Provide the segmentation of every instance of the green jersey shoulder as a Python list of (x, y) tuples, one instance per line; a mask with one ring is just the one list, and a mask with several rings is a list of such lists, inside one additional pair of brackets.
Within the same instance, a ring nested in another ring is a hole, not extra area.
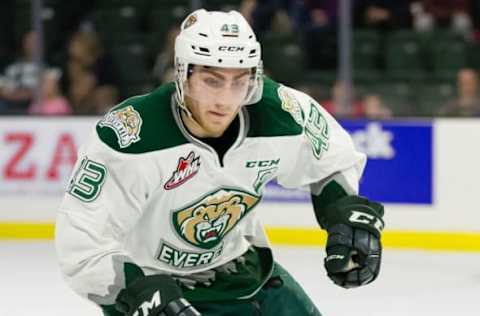
[(269, 78), (265, 77), (262, 99), (258, 103), (247, 106), (250, 118), (250, 126), (248, 134), (249, 137), (265, 137), (286, 136), (297, 135), (301, 134), (303, 130), (302, 123), (302, 114), (298, 114), (298, 118), (292, 115), (289, 106), (293, 106), (293, 101), (297, 111), (302, 112), (301, 108), (297, 100), (290, 95), (285, 94), (286, 87), (274, 81)]
[(180, 130), (172, 113), (171, 102), (171, 98), (175, 90), (174, 83), (168, 83), (147, 94), (131, 97), (122, 102), (106, 114), (102, 120), (97, 123), (96, 130), (99, 138), (106, 144), (113, 149), (120, 152), (133, 154), (144, 153), (168, 148), (180, 145), (188, 142)]
[(314, 155), (319, 160), (324, 152), (328, 151), (330, 139), (330, 134), (331, 124), (334, 124), (334, 119), (312, 98), (304, 93), (280, 84), (270, 79), (266, 78), (262, 100), (257, 104), (248, 109), (252, 117), (252, 127), (248, 136), (283, 136), (303, 134), (310, 141)]
[[(101, 140), (110, 147), (117, 151), (131, 154), (144, 153), (178, 146), (189, 142), (178, 125), (171, 107), (172, 97), (175, 92), (175, 83), (168, 83), (148, 94), (133, 97), (126, 100), (115, 107), (97, 124), (96, 129)], [(270, 79), (265, 76), (262, 99), (255, 104), (246, 106), (250, 119), (247, 137), (266, 137), (295, 136), (304, 133), (311, 138), (319, 139), (321, 134), (326, 132), (325, 120), (321, 120), (321, 124), (312, 124), (322, 117), (320, 107), (311, 98), (295, 90), (282, 85)], [(319, 114), (313, 118), (312, 113)]]

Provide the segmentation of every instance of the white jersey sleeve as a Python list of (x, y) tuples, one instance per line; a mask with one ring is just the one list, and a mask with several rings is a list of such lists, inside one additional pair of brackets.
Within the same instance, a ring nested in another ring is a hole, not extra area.
[(287, 188), (299, 188), (307, 190), (311, 187), (314, 194), (319, 194), (324, 186), (333, 179), (343, 186), (348, 194), (358, 194), (358, 184), (366, 163), (366, 156), (356, 150), (350, 136), (328, 112), (312, 98), (304, 93), (282, 85), (277, 92), (282, 102), (282, 108), (290, 113), (298, 124), (303, 126), (303, 136), (298, 145), (291, 148), (295, 153), (295, 158), (289, 172), (280, 174), (277, 180), (283, 186)]
[(69, 186), (59, 210), (56, 225), (56, 248), (61, 270), (67, 282), (78, 294), (88, 297), (100, 304), (111, 304), (120, 290), (124, 287), (123, 263), (132, 261), (123, 244), (128, 232), (135, 226), (141, 214), (143, 201), (148, 197), (151, 187), (144, 171), (147, 166), (132, 162), (132, 155), (116, 152), (104, 144), (95, 133), (85, 145), (80, 148), (77, 162)]

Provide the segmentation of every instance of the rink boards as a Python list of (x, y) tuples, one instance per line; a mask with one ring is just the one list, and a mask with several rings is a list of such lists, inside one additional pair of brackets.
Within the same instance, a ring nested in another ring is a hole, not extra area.
[[(476, 199), (479, 189), (480, 169), (478, 165), (480, 160), (480, 119), (438, 119), (434, 120), (349, 121), (340, 122), (352, 136), (357, 147), (368, 155), (369, 159), (361, 185), (361, 193), (385, 203), (387, 228), (383, 238), (385, 246), (395, 248), (414, 248), (480, 251), (480, 209)], [(86, 139), (97, 119), (92, 117), (70, 118), (38, 118), (4, 117), (0, 119), (0, 239), (48, 239), (53, 238), (53, 225), (57, 208), (76, 157), (76, 149)], [(279, 244), (304, 245), (319, 245), (324, 243), (325, 235), (317, 228), (307, 192), (286, 190), (273, 183), (267, 187), (263, 202), (257, 210), (266, 226), (271, 242)]]

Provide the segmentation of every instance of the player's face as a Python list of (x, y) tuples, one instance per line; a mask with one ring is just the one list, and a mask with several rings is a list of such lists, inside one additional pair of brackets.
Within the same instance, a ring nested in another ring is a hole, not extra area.
[(209, 67), (195, 66), (187, 84), (186, 99), (187, 105), (193, 116), (203, 130), (202, 137), (220, 137), (228, 127), (235, 117), (246, 98), (248, 93), (251, 80), (251, 70), (247, 69), (218, 68)]

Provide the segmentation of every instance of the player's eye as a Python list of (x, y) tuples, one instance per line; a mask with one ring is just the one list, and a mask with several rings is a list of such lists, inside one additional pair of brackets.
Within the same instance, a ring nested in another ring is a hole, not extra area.
[(222, 81), (219, 80), (211, 77), (207, 77), (209, 78), (205, 78), (204, 81), (207, 85), (213, 88), (221, 88), (223, 85)]
[(233, 82), (232, 87), (238, 89), (238, 88), (242, 88), (246, 86), (247, 82), (248, 81), (242, 80), (237, 80)]

